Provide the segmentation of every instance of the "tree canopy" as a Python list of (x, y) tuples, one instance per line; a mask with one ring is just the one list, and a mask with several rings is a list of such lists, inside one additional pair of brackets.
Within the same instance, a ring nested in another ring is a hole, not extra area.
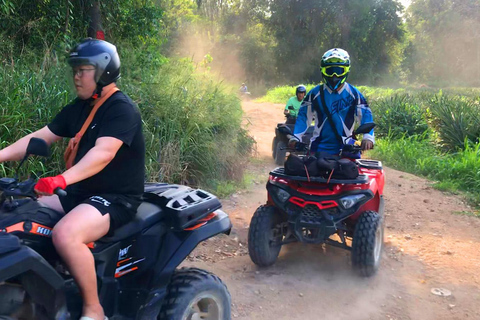
[[(182, 49), (188, 41), (193, 49), (202, 48), (199, 61), (207, 54), (211, 57), (203, 61), (214, 69), (223, 69), (223, 75), (231, 81), (245, 81), (271, 86), (275, 84), (317, 82), (322, 81), (319, 69), (321, 54), (333, 47), (340, 47), (350, 52), (352, 63), (350, 81), (361, 84), (379, 85), (386, 84), (423, 84), (445, 86), (479, 86), (480, 79), (480, 0), (413, 0), (407, 11), (398, 0), (131, 0), (105, 1), (83, 0), (41, 0), (37, 1), (1, 0), (0, 19), (0, 57), (6, 61), (26, 52), (64, 51), (73, 43), (86, 36), (91, 20), (91, 11), (95, 3), (99, 6), (103, 26), (109, 40), (153, 45), (167, 56), (177, 53), (194, 56), (191, 52)], [(232, 64), (236, 58), (238, 67)]]

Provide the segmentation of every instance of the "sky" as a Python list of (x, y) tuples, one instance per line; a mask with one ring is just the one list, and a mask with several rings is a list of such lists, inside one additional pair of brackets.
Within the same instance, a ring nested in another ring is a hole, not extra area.
[(400, 1), (404, 6), (406, 8), (411, 4), (411, 0), (400, 0)]

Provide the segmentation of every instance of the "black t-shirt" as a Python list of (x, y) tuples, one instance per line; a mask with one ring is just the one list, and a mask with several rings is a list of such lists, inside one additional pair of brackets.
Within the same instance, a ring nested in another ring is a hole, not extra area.
[[(74, 163), (78, 162), (90, 149), (94, 147), (97, 139), (101, 137), (114, 137), (124, 142), (112, 161), (101, 171), (95, 175), (72, 185), (69, 189), (75, 193), (82, 194), (110, 194), (141, 195), (144, 189), (145, 155), (145, 144), (142, 129), (141, 115), (138, 109), (128, 96), (118, 90), (100, 106), (81, 140)], [(56, 135), (63, 137), (74, 137), (80, 130), (92, 109), (91, 100), (81, 100), (77, 98), (70, 104), (64, 107), (47, 127)]]

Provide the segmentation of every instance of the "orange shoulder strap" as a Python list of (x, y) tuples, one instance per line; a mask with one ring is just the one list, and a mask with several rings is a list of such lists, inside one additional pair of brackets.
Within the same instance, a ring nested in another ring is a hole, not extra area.
[(66, 150), (65, 149), (64, 158), (67, 169), (71, 168), (77, 153), (80, 141), (94, 117), (97, 111), (104, 102), (116, 92), (119, 91), (118, 87), (114, 86), (102, 96), (96, 102), (95, 100), (94, 106), (79, 132), (75, 136), (74, 138), (70, 139), (69, 143)]

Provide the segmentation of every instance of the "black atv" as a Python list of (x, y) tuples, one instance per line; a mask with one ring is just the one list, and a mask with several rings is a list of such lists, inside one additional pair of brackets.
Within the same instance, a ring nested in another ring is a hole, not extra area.
[[(292, 118), (290, 115), (286, 115), (286, 123), (278, 123), (275, 129), (275, 136), (272, 142), (272, 156), (275, 161), (276, 165), (283, 165), (288, 152), (291, 153), (302, 154), (302, 152), (294, 149), (288, 148), (288, 143), (289, 139), (286, 134), (283, 133), (278, 129), (285, 126), (289, 127), (291, 132), (295, 131), (294, 130), (296, 118)], [(305, 133), (302, 138), (302, 142), (308, 145), (310, 144), (310, 140), (313, 134), (314, 126), (310, 126)]]
[[(113, 235), (105, 237), (89, 245), (94, 256), (97, 273), (100, 300), (106, 314), (111, 320), (142, 319), (148, 320), (157, 319), (183, 320), (188, 319), (210, 319), (221, 320), (230, 319), (230, 295), (226, 287), (218, 277), (204, 270), (193, 268), (176, 268), (200, 242), (221, 233), (229, 234), (232, 226), (228, 216), (221, 209), (221, 204), (215, 196), (205, 191), (184, 186), (160, 184), (146, 184), (143, 203), (139, 207), (135, 220), (117, 229)], [(78, 287), (55, 250), (51, 240), (52, 227), (63, 216), (55, 211), (39, 205), (33, 189), (37, 180), (31, 179), (21, 182), (16, 178), (1, 178), (0, 186), (0, 319), (22, 319), (26, 320), (51, 319), (77, 319), (81, 316), (82, 302)], [(43, 140), (31, 138), (24, 161), (30, 154), (47, 156), (49, 148)]]

